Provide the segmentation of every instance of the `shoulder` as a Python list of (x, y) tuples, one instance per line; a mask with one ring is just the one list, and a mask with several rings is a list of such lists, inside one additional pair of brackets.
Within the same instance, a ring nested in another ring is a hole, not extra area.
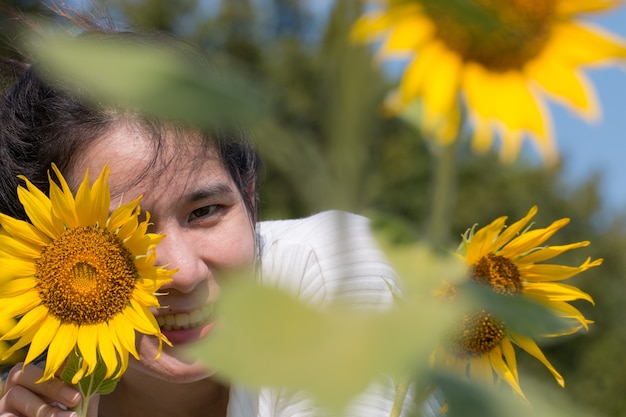
[(380, 250), (370, 230), (370, 222), (366, 217), (342, 211), (323, 211), (303, 219), (284, 220), (261, 222), (258, 229), (260, 237), (262, 270), (264, 279), (294, 291), (304, 300), (323, 301), (339, 300), (353, 304), (373, 305), (388, 304), (392, 302), (391, 292), (398, 287), (395, 273)]

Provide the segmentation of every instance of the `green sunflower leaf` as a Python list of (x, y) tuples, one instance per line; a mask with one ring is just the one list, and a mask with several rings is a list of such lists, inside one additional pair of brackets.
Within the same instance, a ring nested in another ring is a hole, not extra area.
[[(93, 373), (87, 376), (83, 376), (76, 385), (80, 391), (84, 398), (88, 398), (95, 394), (107, 394), (113, 391), (120, 378), (105, 378), (107, 369), (103, 361), (99, 360)], [(83, 359), (76, 347), (70, 354), (68, 358), (67, 363), (61, 374), (61, 379), (71, 385), (74, 377), (79, 371), (82, 365)]]
[(201, 58), (188, 45), (164, 39), (155, 39), (153, 43), (145, 40), (133, 42), (121, 36), (117, 38), (105, 37), (71, 37), (59, 30), (52, 30), (45, 37), (29, 38), (26, 46), (39, 63), (38, 68), (49, 82), (78, 94), (98, 105), (120, 106), (158, 117), (202, 127), (210, 127), (217, 123), (251, 122), (261, 116), (263, 94), (247, 74), (231, 62), (221, 62), (217, 70), (206, 63), (201, 66), (198, 62)]
[(450, 311), (433, 302), (402, 304), (392, 311), (380, 312), (367, 312), (339, 306), (325, 309), (312, 308), (297, 301), (293, 296), (278, 289), (239, 280), (226, 288), (216, 311), (220, 319), (209, 338), (187, 349), (188, 354), (205, 362), (208, 367), (223, 377), (253, 387), (283, 387), (308, 393), (324, 407), (339, 412), (358, 394), (374, 381), (386, 381), (391, 388), (391, 377), (403, 376), (408, 372), (417, 373), (426, 368), (429, 356), (438, 333), (447, 327), (441, 323), (449, 318)]

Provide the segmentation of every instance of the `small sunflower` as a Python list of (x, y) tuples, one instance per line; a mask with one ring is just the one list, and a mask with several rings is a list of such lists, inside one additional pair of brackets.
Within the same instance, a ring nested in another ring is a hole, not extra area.
[[(505, 228), (506, 217), (500, 217), (487, 226), (476, 231), (472, 229), (464, 235), (462, 247), (465, 251), (465, 259), (468, 266), (470, 279), (475, 282), (487, 285), (496, 293), (506, 295), (519, 295), (535, 300), (548, 308), (557, 315), (572, 320), (573, 326), (559, 335), (574, 333), (583, 328), (587, 329), (590, 322), (582, 313), (568, 302), (581, 299), (593, 303), (591, 296), (576, 287), (560, 282), (602, 263), (602, 259), (592, 260), (588, 258), (579, 266), (568, 266), (540, 263), (570, 250), (587, 246), (589, 242), (585, 241), (559, 246), (541, 246), (549, 238), (568, 223), (569, 219), (561, 219), (542, 229), (530, 230), (526, 227), (538, 209), (534, 206), (525, 217)], [(540, 361), (552, 374), (560, 386), (564, 386), (564, 379), (550, 363), (532, 338), (511, 331), (487, 310), (464, 316), (460, 331), (449, 340), (447, 345), (434, 353), (432, 358), (435, 365), (439, 365), (475, 380), (492, 384), (497, 380), (502, 379), (523, 397), (519, 383), (514, 344)], [(456, 287), (449, 285), (442, 292), (449, 296), (454, 293)]]
[(354, 25), (352, 33), (354, 39), (361, 42), (381, 40), (380, 57), (408, 56), (410, 60), (398, 88), (385, 103), (392, 114), (398, 114), (417, 98), (421, 98), (424, 107), (423, 126), (444, 144), (453, 140), (459, 128), (461, 109), (465, 105), (474, 129), (473, 147), (480, 152), (490, 148), (497, 132), (502, 138), (501, 156), (510, 162), (518, 155), (524, 137), (529, 137), (545, 160), (552, 161), (557, 157), (544, 96), (549, 96), (567, 105), (589, 120), (597, 119), (599, 112), (590, 83), (580, 71), (580, 67), (626, 57), (626, 42), (610, 34), (576, 20), (582, 14), (610, 9), (620, 3), (609, 0), (469, 0), (454, 3), (414, 0), (370, 0), (382, 7), (363, 15)]
[(135, 345), (135, 331), (154, 336), (161, 342), (167, 342), (149, 308), (160, 306), (155, 293), (162, 285), (170, 280), (174, 271), (155, 266), (155, 246), (164, 236), (147, 232), (149, 217), (140, 222), (140, 197), (109, 212), (110, 194), (107, 181), (109, 170), (105, 167), (90, 189), (88, 171), (75, 197), (57, 167), (53, 166), (59, 185), (49, 176), (50, 198), (23, 176), (27, 188), (18, 187), (18, 196), (31, 223), (0, 214), (3, 232), (0, 237), (0, 320), (16, 319), (17, 324), (1, 336), (0, 340), (15, 342), (3, 354), (2, 359), (29, 345), (24, 362), (28, 364), (46, 351), (46, 360), (42, 381), (52, 378), (71, 352), (80, 352), (82, 362), (73, 382), (92, 373), (99, 362), (106, 366), (106, 378), (121, 376), (128, 366), (129, 353), (139, 359)]

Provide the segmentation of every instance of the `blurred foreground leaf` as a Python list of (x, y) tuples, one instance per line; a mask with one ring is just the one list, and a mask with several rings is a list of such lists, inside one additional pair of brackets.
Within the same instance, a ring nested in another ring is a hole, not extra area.
[(364, 390), (370, 383), (384, 375), (394, 376), (423, 371), (438, 335), (446, 326), (445, 322), (451, 316), (451, 309), (444, 310), (436, 301), (406, 305), (391, 311), (378, 313), (351, 310), (340, 307), (318, 310), (306, 306), (280, 290), (243, 281), (227, 286), (218, 305), (219, 322), (209, 338), (191, 348), (188, 353), (202, 359), (209, 367), (228, 379), (254, 387), (271, 386), (305, 390), (327, 408), (338, 411), (345, 407), (352, 397)]
[(35, 57), (41, 71), (53, 85), (71, 89), (94, 103), (108, 105), (120, 105), (150, 115), (203, 127), (222, 122), (252, 121), (261, 116), (261, 93), (258, 87), (238, 68), (231, 64), (214, 68), (197, 61), (201, 58), (188, 45), (136, 39), (132, 37), (109, 38), (105, 37), (71, 37), (59, 31), (52, 31), (44, 38), (29, 38), (28, 48)]
[(597, 413), (590, 414), (590, 410), (581, 409), (579, 405), (573, 403), (567, 399), (563, 390), (552, 385), (547, 385), (535, 379), (530, 379), (524, 388), (529, 401), (527, 402), (503, 387), (492, 389), (488, 389), (484, 386), (441, 373), (433, 373), (432, 380), (441, 390), (447, 400), (447, 417), (525, 417), (529, 416), (538, 417), (580, 417), (592, 415), (600, 417)]

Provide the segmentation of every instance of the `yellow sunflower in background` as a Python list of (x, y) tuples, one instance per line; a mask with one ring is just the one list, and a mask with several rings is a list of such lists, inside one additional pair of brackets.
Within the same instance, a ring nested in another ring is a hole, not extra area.
[[(587, 329), (590, 322), (582, 313), (568, 302), (581, 299), (594, 303), (590, 295), (573, 286), (560, 282), (602, 263), (602, 259), (592, 260), (588, 258), (579, 266), (569, 266), (541, 263), (572, 249), (588, 246), (589, 242), (585, 241), (559, 246), (540, 246), (557, 231), (568, 223), (570, 219), (561, 219), (542, 229), (530, 230), (527, 225), (537, 211), (534, 206), (525, 217), (509, 226), (505, 226), (506, 217), (500, 217), (487, 226), (476, 231), (472, 229), (465, 234), (463, 241), (464, 255), (472, 281), (487, 285), (498, 294), (511, 295), (515, 294), (535, 300), (548, 308), (557, 315), (572, 320), (573, 326), (560, 335), (573, 333), (583, 328)], [(564, 379), (550, 363), (532, 338), (511, 331), (488, 311), (483, 310), (465, 316), (462, 325), (462, 330), (452, 337), (449, 344), (432, 354), (433, 364), (457, 372), (462, 376), (490, 384), (502, 379), (523, 397), (519, 382), (514, 345), (518, 346), (540, 361), (552, 373), (559, 385), (564, 386)], [(454, 288), (443, 291), (449, 295)]]
[(0, 214), (0, 223), (4, 232), (0, 237), (0, 321), (16, 318), (17, 324), (1, 336), (1, 340), (16, 342), (2, 354), (4, 359), (29, 345), (24, 362), (28, 364), (47, 350), (43, 381), (52, 378), (63, 365), (69, 354), (77, 349), (83, 360), (73, 382), (92, 373), (99, 362), (106, 366), (106, 378), (118, 377), (126, 370), (130, 353), (138, 359), (135, 343), (135, 331), (157, 337), (160, 343), (167, 342), (149, 308), (160, 306), (155, 293), (175, 272), (154, 265), (155, 257), (154, 247), (164, 236), (146, 232), (150, 220), (139, 221), (140, 198), (115, 208), (109, 216), (110, 194), (107, 181), (109, 170), (105, 167), (90, 189), (87, 172), (75, 198), (57, 167), (53, 166), (60, 186), (50, 177), (50, 198), (25, 178), (26, 188), (18, 187), (18, 196), (31, 223)]
[(626, 42), (598, 29), (574, 20), (582, 14), (610, 9), (620, 3), (610, 0), (467, 0), (457, 2), (415, 0), (375, 0), (383, 7), (363, 15), (355, 24), (352, 33), (354, 39), (361, 42), (381, 40), (379, 55), (383, 59), (401, 56), (411, 56), (398, 88), (386, 101), (387, 109), (394, 114), (400, 113), (417, 98), (421, 98), (423, 105), (423, 126), (442, 142), (447, 143), (455, 138), (459, 129), (461, 109), (464, 103), (473, 127), (473, 148), (481, 152), (490, 148), (497, 132), (502, 138), (501, 155), (504, 160), (513, 161), (518, 154), (524, 138), (527, 134), (547, 162), (557, 157), (548, 113), (544, 101), (546, 94), (574, 109), (589, 120), (596, 118), (599, 112), (590, 83), (579, 70), (583, 66), (626, 57)]

